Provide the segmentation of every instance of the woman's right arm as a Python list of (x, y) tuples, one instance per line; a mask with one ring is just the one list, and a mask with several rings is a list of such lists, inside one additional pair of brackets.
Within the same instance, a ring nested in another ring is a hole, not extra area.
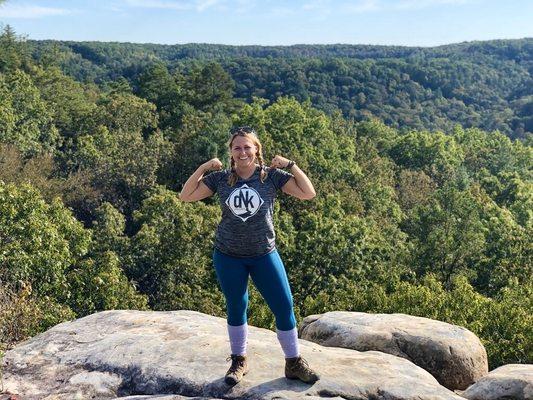
[(213, 195), (214, 192), (205, 185), (202, 181), (203, 175), (210, 170), (218, 170), (222, 169), (222, 164), (218, 158), (215, 158), (201, 165), (188, 179), (185, 183), (179, 196), (182, 201), (189, 202), (198, 201)]

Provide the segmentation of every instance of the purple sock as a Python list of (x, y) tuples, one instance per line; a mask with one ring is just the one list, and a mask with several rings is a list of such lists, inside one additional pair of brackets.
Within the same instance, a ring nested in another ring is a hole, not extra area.
[(248, 325), (244, 324), (239, 326), (233, 326), (228, 324), (227, 326), (230, 342), (231, 354), (240, 355), (246, 355), (247, 340), (248, 332)]
[(285, 358), (291, 358), (298, 357), (299, 355), (298, 332), (296, 327), (288, 331), (284, 331), (276, 329), (278, 340), (285, 354)]

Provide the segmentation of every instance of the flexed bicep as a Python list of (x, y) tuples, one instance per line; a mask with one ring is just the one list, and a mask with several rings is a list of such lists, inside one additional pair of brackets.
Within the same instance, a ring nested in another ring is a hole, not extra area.
[(215, 158), (201, 165), (188, 179), (185, 183), (179, 196), (182, 201), (191, 202), (201, 200), (214, 194), (214, 191), (207, 186), (203, 181), (203, 174), (211, 170), (220, 170), (222, 167), (222, 163), (216, 158)]
[(296, 181), (294, 177), (291, 177), (281, 188), (282, 191), (287, 194), (297, 198), (300, 199), (307, 199), (306, 193), (298, 186)]
[(204, 199), (213, 195), (214, 193), (203, 181), (199, 182), (198, 187), (189, 195), (185, 201), (188, 202), (198, 201)]

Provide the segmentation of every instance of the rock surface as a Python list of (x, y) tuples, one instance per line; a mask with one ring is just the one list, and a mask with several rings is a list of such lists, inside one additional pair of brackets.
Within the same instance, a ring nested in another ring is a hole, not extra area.
[(137, 395), (139, 396), (134, 396), (118, 397), (112, 400), (205, 400), (219, 400), (215, 399), (203, 397), (189, 397), (178, 395)]
[(175, 399), (180, 397), (163, 395), (175, 394), (187, 397), (269, 399), (307, 399), (330, 398), (406, 400), (458, 400), (463, 399), (442, 386), (427, 372), (407, 360), (383, 353), (373, 351), (362, 353), (347, 349), (323, 347), (300, 339), (300, 350), (309, 362), (321, 375), (321, 380), (312, 385), (286, 379), (283, 374), (284, 357), (274, 332), (264, 329), (250, 327), (248, 352), (251, 370), (237, 386), (229, 387), (222, 380), (229, 364), (225, 362), (229, 349), (225, 319), (214, 317), (191, 311), (160, 312), (122, 311), (115, 310), (97, 313), (71, 322), (62, 323), (8, 351), (4, 360), (4, 389), (25, 399), (69, 400), (90, 398), (109, 399), (128, 396), (132, 399), (141, 398), (136, 395), (159, 395), (145, 397), (149, 399)]
[(305, 318), (299, 330), (299, 337), (329, 347), (339, 347), (362, 351), (374, 350), (405, 358), (429, 372), (444, 386), (452, 390), (465, 389), (488, 373), (488, 363), (485, 349), (476, 335), (464, 328), (435, 320), (402, 314), (372, 314), (357, 312), (334, 311), (319, 315), (312, 315)]
[(533, 400), (533, 364), (509, 364), (498, 368), (492, 371), (486, 376), (467, 389), (461, 395), (471, 400)]

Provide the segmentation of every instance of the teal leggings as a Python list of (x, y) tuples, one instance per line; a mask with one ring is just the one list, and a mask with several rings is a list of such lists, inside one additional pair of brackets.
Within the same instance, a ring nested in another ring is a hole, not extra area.
[(247, 321), (248, 291), (248, 276), (251, 276), (252, 280), (273, 313), (275, 317), (277, 329), (286, 331), (295, 328), (296, 321), (293, 309), (293, 302), (288, 280), (283, 263), (277, 250), (262, 256), (246, 258), (231, 257), (215, 249), (213, 255), (213, 261), (219, 283), (226, 299), (227, 315), (227, 321), (229, 325), (235, 326), (244, 325)]

